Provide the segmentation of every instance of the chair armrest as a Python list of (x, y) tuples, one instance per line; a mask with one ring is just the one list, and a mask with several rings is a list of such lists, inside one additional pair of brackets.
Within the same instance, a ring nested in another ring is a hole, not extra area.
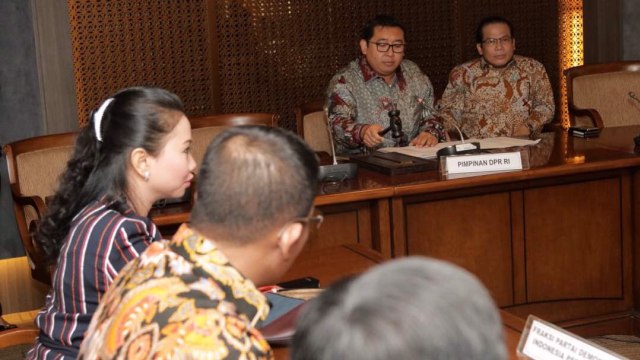
[(39, 220), (32, 220), (29, 225), (29, 238), (30, 244), (24, 244), (25, 250), (31, 271), (32, 278), (48, 285), (52, 285), (52, 276), (55, 270), (56, 263), (50, 263), (46, 258), (46, 256), (41, 246), (36, 239), (36, 235), (38, 228)]
[(39, 334), (39, 330), (36, 328), (14, 328), (0, 332), (0, 349), (5, 349), (17, 345), (24, 345), (33, 344), (36, 338)]
[(577, 108), (573, 106), (569, 106), (569, 111), (571, 116), (574, 117), (577, 115), (580, 116), (587, 116), (592, 120), (595, 127), (602, 128), (604, 127), (603, 122), (600, 115), (597, 110), (593, 109), (583, 109)]
[(45, 204), (42, 198), (38, 196), (17, 196), (13, 196), (15, 202), (22, 206), (32, 206), (35, 210), (37, 214), (38, 219), (42, 218), (45, 211)]

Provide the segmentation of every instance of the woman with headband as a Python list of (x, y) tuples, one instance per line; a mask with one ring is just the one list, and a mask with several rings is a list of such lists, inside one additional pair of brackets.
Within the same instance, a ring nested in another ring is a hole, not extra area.
[(157, 228), (147, 216), (153, 203), (160, 199), (181, 197), (190, 185), (196, 164), (191, 154), (191, 129), (181, 101), (176, 95), (159, 88), (134, 87), (122, 90), (103, 102), (91, 115), (90, 124), (80, 132), (73, 154), (38, 230), (37, 239), (56, 268), (44, 309), (35, 317), (40, 333), (27, 357), (33, 359), (76, 358), (84, 333), (101, 298), (119, 271), (131, 260), (137, 257), (152, 242), (161, 238)]

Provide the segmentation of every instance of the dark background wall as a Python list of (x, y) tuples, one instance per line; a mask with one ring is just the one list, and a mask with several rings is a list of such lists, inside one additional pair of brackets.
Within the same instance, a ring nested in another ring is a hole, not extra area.
[[(41, 98), (38, 80), (37, 65), (30, 2), (25, 0), (1, 0), (0, 5), (0, 145), (19, 139), (43, 134)], [(17, 231), (8, 184), (6, 160), (3, 155), (0, 162), (0, 259), (23, 254)]]
[(622, 20), (623, 58), (625, 60), (640, 60), (640, 43), (639, 39), (640, 35), (640, 1), (636, 0), (623, 0)]

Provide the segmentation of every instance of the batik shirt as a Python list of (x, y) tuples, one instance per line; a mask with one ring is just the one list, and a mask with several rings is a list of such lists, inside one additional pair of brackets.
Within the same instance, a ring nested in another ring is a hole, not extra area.
[[(394, 109), (399, 110), (404, 134), (404, 142), (408, 143), (421, 132), (426, 131), (434, 135), (440, 141), (444, 140), (444, 128), (434, 116), (434, 93), (430, 80), (419, 68), (416, 64), (408, 60), (403, 60), (395, 73), (391, 86), (373, 71), (364, 57), (360, 57), (338, 72), (331, 80), (327, 90), (327, 100), (328, 116), (332, 129), (338, 154), (357, 154), (365, 151), (363, 137), (364, 130), (371, 124), (378, 124), (384, 129), (390, 125), (389, 111)], [(380, 147), (395, 146), (396, 142), (389, 131)]]
[(544, 65), (533, 59), (516, 55), (504, 68), (496, 68), (485, 61), (482, 57), (455, 67), (449, 75), (449, 82), (439, 104), (439, 114), (448, 130), (453, 128), (450, 122), (456, 123), (467, 137), (481, 138), (503, 136), (510, 136), (521, 125), (527, 126), (534, 133), (541, 131), (543, 125), (552, 120), (555, 108), (552, 91)]
[(244, 277), (217, 248), (214, 243), (186, 225), (182, 225), (171, 241), (154, 242), (137, 260), (130, 263), (119, 275), (98, 309), (85, 336), (80, 352), (81, 359), (272, 359), (272, 350), (254, 326), (266, 318), (269, 311), (267, 299), (250, 280)]
[(61, 249), (56, 269), (52, 281), (52, 288), (47, 297), (44, 309), (37, 314), (36, 322), (40, 332), (33, 349), (28, 354), (27, 359), (76, 359), (85, 332), (98, 305), (120, 270), (130, 261), (138, 257), (152, 242), (161, 238), (156, 226), (146, 217), (136, 214), (130, 207), (121, 212), (114, 210), (106, 200), (93, 201), (77, 214), (72, 221), (67, 237)]

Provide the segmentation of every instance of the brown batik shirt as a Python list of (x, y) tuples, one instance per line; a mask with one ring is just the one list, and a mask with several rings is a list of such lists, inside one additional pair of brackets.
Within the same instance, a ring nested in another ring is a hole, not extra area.
[(465, 63), (454, 68), (449, 75), (449, 81), (438, 107), (439, 115), (448, 129), (453, 129), (452, 122), (459, 126), (467, 137), (480, 138), (503, 136), (511, 136), (518, 127), (525, 125), (534, 133), (541, 131), (543, 125), (552, 120), (555, 108), (552, 90), (544, 65), (533, 59), (516, 55), (505, 67), (496, 68), (485, 61), (482, 57)]

